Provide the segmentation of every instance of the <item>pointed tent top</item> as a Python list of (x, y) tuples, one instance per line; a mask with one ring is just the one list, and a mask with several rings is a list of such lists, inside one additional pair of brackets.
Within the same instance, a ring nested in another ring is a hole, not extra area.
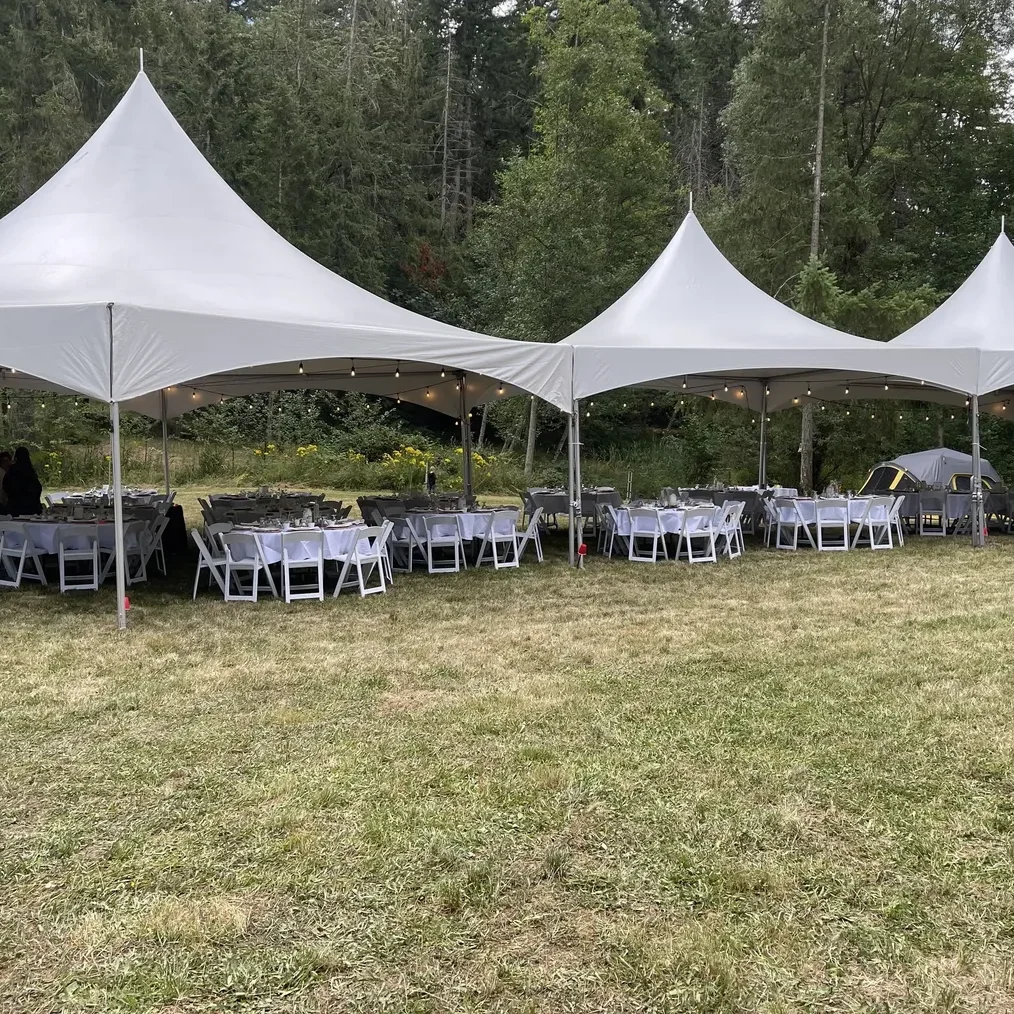
[(815, 342), (839, 348), (868, 348), (873, 343), (811, 320), (761, 290), (740, 273), (715, 246), (691, 210), (657, 260), (629, 290), (601, 314), (564, 341), (577, 347), (618, 345), (676, 349), (709, 348), (720, 354), (723, 349), (812, 348)]
[(929, 315), (892, 341), (895, 346), (948, 348), (968, 347), (991, 352), (1014, 352), (1014, 246), (1005, 233), (1001, 232), (984, 258), (957, 290)]
[(60, 171), (0, 224), (0, 363), (92, 397), (126, 400), (191, 380), (290, 360), (319, 362), (349, 358), (434, 363), (503, 380), (569, 409), (569, 376), (561, 376), (567, 351), (483, 336), (415, 314), (357, 286), (307, 257), (260, 219), (222, 179), (185, 134), (142, 71), (106, 120)]

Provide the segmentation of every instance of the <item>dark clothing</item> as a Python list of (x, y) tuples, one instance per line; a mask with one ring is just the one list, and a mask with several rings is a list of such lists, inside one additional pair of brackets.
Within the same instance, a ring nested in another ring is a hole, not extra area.
[(41, 501), (42, 485), (34, 469), (24, 467), (16, 463), (5, 473), (3, 480), (3, 489), (7, 499), (6, 511), (14, 517), (41, 513), (42, 509)]

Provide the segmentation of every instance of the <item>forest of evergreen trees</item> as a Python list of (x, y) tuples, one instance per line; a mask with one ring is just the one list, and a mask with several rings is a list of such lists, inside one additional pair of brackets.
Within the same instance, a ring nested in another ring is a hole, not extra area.
[[(995, 240), (1014, 180), (1014, 128), (1010, 120), (1012, 0), (559, 0), (529, 7), (495, 0), (9, 0), (0, 6), (0, 215), (27, 197), (77, 149), (128, 88), (143, 46), (147, 73), (183, 126), (219, 172), (260, 215), (309, 255), (364, 287), (427, 314), (500, 335), (538, 341), (559, 340), (594, 316), (627, 288), (659, 253), (694, 195), (694, 209), (723, 252), (758, 285), (813, 316), (868, 337), (889, 339), (926, 313), (961, 282)], [(699, 473), (720, 474), (753, 467), (757, 426), (746, 412), (708, 402), (680, 407), (669, 395), (627, 392), (600, 399), (584, 430), (589, 453), (618, 458), (668, 440)], [(814, 482), (852, 473), (883, 457), (944, 442), (967, 449), (968, 419), (938, 406), (896, 413), (880, 401), (876, 419), (834, 404), (815, 414)], [(324, 441), (342, 424), (339, 394), (284, 395), (274, 426), (283, 439)], [(261, 402), (239, 399), (180, 422), (178, 434), (248, 439)], [(800, 474), (800, 411), (779, 414), (772, 429), (772, 474), (788, 480)], [(486, 438), (524, 454), (530, 405), (520, 399), (491, 413)], [(1014, 430), (993, 419), (983, 422), (985, 455), (1014, 477)], [(57, 439), (25, 394), (16, 412), (23, 439)], [(537, 447), (551, 456), (561, 440), (560, 414), (539, 408)], [(815, 164), (822, 71), (824, 102), (819, 231), (813, 232)], [(60, 418), (75, 435), (93, 423), (68, 407)], [(417, 428), (453, 425), (410, 417), (404, 424)]]

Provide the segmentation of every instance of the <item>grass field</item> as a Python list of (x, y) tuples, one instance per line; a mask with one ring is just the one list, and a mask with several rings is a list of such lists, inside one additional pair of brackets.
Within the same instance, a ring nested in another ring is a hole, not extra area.
[(227, 605), (207, 594), (190, 603), (189, 576), (132, 591), (131, 632), (113, 632), (113, 593), (77, 598), (31, 592), (1, 595), (0, 758), (0, 1011), (564, 1012), (1005, 1012), (1014, 1009), (1014, 810), (1011, 598), (1014, 539), (1000, 538), (976, 553), (962, 540), (915, 540), (895, 553), (779, 554), (751, 546), (743, 559), (717, 566), (643, 566), (591, 559), (584, 574), (568, 571), (561, 544), (541, 568), (532, 561), (519, 572), (401, 577), (388, 596), (298, 604)]

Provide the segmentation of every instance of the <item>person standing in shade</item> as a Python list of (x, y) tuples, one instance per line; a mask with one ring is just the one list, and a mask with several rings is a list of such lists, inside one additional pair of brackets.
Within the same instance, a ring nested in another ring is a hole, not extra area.
[(5, 472), (2, 485), (7, 498), (7, 511), (13, 517), (38, 514), (42, 511), (41, 501), (42, 485), (32, 464), (28, 448), (20, 447), (16, 449), (11, 467)]

